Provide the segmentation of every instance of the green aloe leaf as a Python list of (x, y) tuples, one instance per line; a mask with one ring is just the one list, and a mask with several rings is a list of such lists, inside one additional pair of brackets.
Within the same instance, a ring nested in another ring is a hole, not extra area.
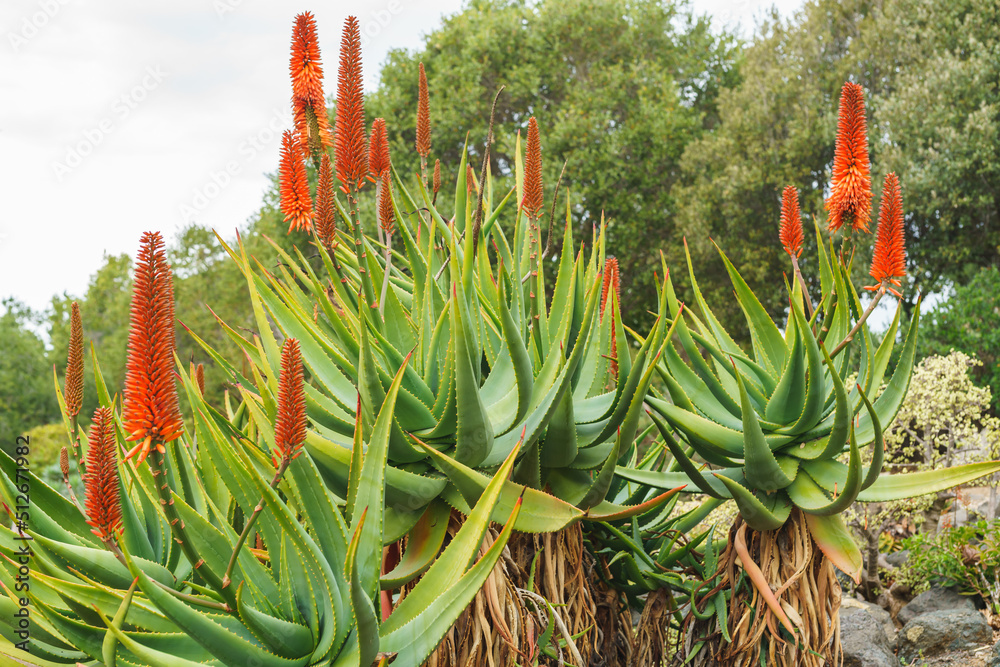
[(759, 360), (763, 359), (775, 375), (784, 366), (787, 349), (784, 339), (775, 324), (747, 284), (722, 250), (716, 245), (718, 251), (724, 262), (735, 290), (737, 298), (746, 318), (750, 330), (755, 359)]
[[(357, 489), (357, 496), (349, 501), (354, 510), (350, 533), (360, 533), (360, 545), (358, 549), (363, 563), (381, 562), (385, 473), (390, 433), (393, 423), (393, 415), (408, 356), (404, 364), (397, 372), (378, 414), (363, 461)], [(362, 582), (371, 599), (378, 595), (378, 571), (367, 567), (362, 573)], [(363, 514), (367, 512), (367, 521), (363, 530), (359, 523), (358, 510)]]
[(788, 518), (792, 505), (786, 500), (778, 500), (771, 510), (763, 503), (749, 490), (739, 483), (722, 475), (714, 475), (728, 488), (740, 511), (740, 515), (752, 529), (760, 531), (775, 530), (781, 527)]
[[(517, 499), (523, 497), (524, 502), (515, 525), (517, 531), (533, 533), (558, 531), (583, 517), (583, 512), (572, 505), (546, 493), (506, 480), (501, 487), (501, 493), (494, 520), (500, 520), (511, 511)], [(444, 493), (444, 499), (461, 512), (466, 513), (479, 503), (490, 482), (489, 477), (464, 465), (431, 447), (425, 445), (425, 449), (434, 463), (453, 483)], [(512, 452), (519, 451), (520, 444)]]
[[(392, 663), (398, 667), (419, 667), (438, 644), (441, 639), (483, 586), (501, 555), (512, 533), (521, 504), (520, 498), (515, 505), (502, 531), (480, 560), (474, 565), (451, 587), (427, 606), (410, 622), (387, 632), (383, 623), (382, 648), (387, 652), (397, 653), (396, 660)], [(441, 558), (447, 558), (447, 550)]]
[(874, 436), (872, 461), (865, 474), (861, 487), (862, 491), (872, 486), (877, 480), (882, 470), (884, 457), (885, 447), (882, 428), (877, 415), (872, 404), (859, 384), (857, 388), (865, 404), (873, 424)]
[(355, 531), (349, 544), (345, 568), (350, 574), (351, 600), (355, 623), (353, 635), (357, 643), (359, 656), (358, 665), (372, 665), (378, 653), (379, 645), (378, 621), (372, 600), (363, 582), (361, 570), (378, 571), (381, 557), (374, 561), (366, 561), (364, 565), (360, 565), (359, 550), (367, 512), (367, 507), (359, 517)]
[(963, 485), (980, 478), (1000, 471), (1000, 461), (989, 461), (955, 466), (951, 468), (897, 474), (881, 474), (874, 484), (859, 494), (858, 500), (864, 502), (889, 502), (939, 492), (956, 486)]
[[(431, 601), (446, 593), (449, 589), (460, 581), (478, 551), (484, 535), (508, 481), (520, 447), (516, 446), (483, 490), (473, 508), (467, 515), (466, 521), (441, 555), (424, 574), (410, 592), (396, 607), (391, 615), (382, 624), (381, 631), (383, 638), (409, 624), (421, 614)], [(516, 500), (511, 507), (512, 513), (519, 504)]]
[(672, 435), (668, 426), (657, 414), (650, 411), (647, 413), (656, 426), (679, 468), (695, 485), (699, 490), (713, 497), (718, 497), (718, 494)]
[(766, 442), (758, 417), (751, 404), (741, 375), (737, 373), (736, 377), (739, 390), (742, 413), (742, 421), (744, 440), (744, 472), (747, 482), (754, 488), (772, 491), (787, 487), (794, 478), (794, 466), (790, 475), (780, 466), (771, 449)]
[(391, 571), (381, 576), (381, 590), (393, 590), (401, 587), (428, 569), (440, 551), (447, 533), (451, 509), (445, 502), (437, 501), (430, 504), (424, 512), (420, 519), (407, 535), (406, 549), (399, 562)]
[(861, 572), (863, 565), (862, 555), (849, 530), (844, 523), (842, 516), (838, 514), (827, 516), (806, 513), (804, 516), (811, 535), (823, 553), (838, 568), (853, 579), (856, 583), (860, 583)]

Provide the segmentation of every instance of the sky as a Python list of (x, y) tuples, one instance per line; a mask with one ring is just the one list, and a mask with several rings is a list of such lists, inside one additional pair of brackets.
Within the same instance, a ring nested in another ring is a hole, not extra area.
[[(151, 2), (116, 0), (4, 0), (0, 5), (0, 187), (5, 196), (0, 221), (0, 298), (12, 296), (38, 311), (46, 308), (54, 294), (84, 295), (90, 276), (102, 265), (105, 254), (135, 253), (142, 232), (157, 229), (169, 239), (191, 223), (211, 227), (228, 239), (258, 210), (269, 183), (267, 174), (277, 169), (281, 131), (292, 126), (288, 75), (289, 42), (294, 15), (308, 9), (316, 14), (328, 94), (333, 92), (341, 26), (348, 12), (358, 16), (362, 30), (363, 61), (366, 89), (377, 87), (379, 66), (392, 48), (419, 49), (425, 35), (462, 6), (462, 0), (372, 0), (308, 3), (255, 0), (182, 0)], [(700, 0), (693, 5), (696, 12), (710, 15), (719, 25), (749, 36), (755, 21), (773, 3), (785, 18), (801, 6), (803, 0)]]

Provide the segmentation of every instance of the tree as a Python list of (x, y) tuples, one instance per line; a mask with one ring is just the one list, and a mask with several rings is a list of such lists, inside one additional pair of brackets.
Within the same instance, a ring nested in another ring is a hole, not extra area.
[[(708, 264), (717, 275), (724, 271), (707, 238), (712, 237), (734, 252), (732, 258), (752, 287), (768, 284), (786, 268), (777, 238), (781, 189), (788, 184), (798, 187), (808, 229), (814, 218), (825, 228), (823, 201), (830, 178), (837, 105), (836, 93), (845, 79), (863, 84), (869, 113), (869, 132), (876, 201), (884, 173), (896, 170), (902, 184), (909, 258), (905, 307), (909, 316), (918, 293), (938, 290), (949, 282), (966, 283), (980, 266), (998, 264), (1000, 237), (1000, 157), (997, 152), (1000, 120), (1000, 65), (995, 56), (1000, 46), (1000, 9), (990, 0), (939, 3), (927, 0), (812, 0), (787, 22), (773, 14), (760, 25), (745, 53), (739, 85), (719, 94), (719, 127), (688, 147), (682, 161), (685, 178), (676, 195), (680, 206), (679, 230), (686, 234), (697, 262)], [(775, 293), (761, 295), (773, 316), (788, 305)], [(729, 289), (722, 277), (706, 278), (707, 291)], [(815, 261), (815, 243), (812, 238), (802, 261)], [(868, 265), (854, 264), (857, 279), (868, 272)]]
[[(609, 245), (623, 265), (623, 309), (626, 320), (642, 325), (654, 300), (653, 272), (659, 270), (659, 248), (677, 250), (673, 238), (678, 211), (672, 189), (681, 174), (681, 156), (686, 145), (716, 122), (715, 100), (721, 89), (736, 83), (737, 45), (731, 35), (713, 33), (706, 18), (698, 18), (670, 3), (652, 0), (584, 0), (528, 2), (521, 0), (475, 0), (426, 37), (424, 48), (415, 52), (393, 51), (381, 71), (380, 85), (369, 101), (369, 115), (386, 117), (394, 161), (404, 174), (418, 164), (414, 149), (418, 62), (424, 62), (429, 82), (433, 157), (441, 158), (444, 176), (453, 176), (461, 158), (467, 131), (472, 165), (478, 170), (491, 104), (500, 85), (507, 86), (497, 105), (492, 170), (510, 186), (516, 137), (533, 114), (539, 123), (545, 170), (546, 209), (552, 206), (555, 184), (564, 161), (568, 164), (562, 184), (573, 192), (574, 218), (586, 240), (603, 213), (610, 222)], [(555, 210), (559, 221), (565, 205), (562, 198)]]
[(877, 131), (884, 138), (878, 150), (881, 170), (897, 172), (903, 185), (910, 245), (909, 262), (916, 289), (929, 293), (953, 283), (960, 285), (970, 282), (984, 266), (1000, 267), (1000, 83), (1000, 6), (993, 0), (959, 0), (952, 2), (934, 2), (930, 0), (897, 0), (887, 3), (875, 22), (874, 29), (882, 43), (872, 60), (891, 45), (894, 58), (883, 58), (888, 86), (875, 102)]
[(25, 305), (11, 298), (2, 300), (3, 313), (0, 317), (0, 338), (3, 342), (3, 352), (0, 356), (0, 442), (6, 451), (12, 451), (15, 439), (33, 427), (58, 419), (59, 413), (53, 389), (51, 372), (46, 362), (44, 343), (34, 330), (40, 323), (40, 318)]
[(982, 269), (968, 285), (956, 287), (953, 295), (928, 313), (921, 338), (921, 351), (927, 354), (947, 355), (950, 350), (957, 350), (976, 357), (981, 361), (981, 365), (972, 369), (973, 375), (982, 384), (991, 387), (994, 411), (1000, 412), (1000, 304), (1000, 271), (995, 266)]

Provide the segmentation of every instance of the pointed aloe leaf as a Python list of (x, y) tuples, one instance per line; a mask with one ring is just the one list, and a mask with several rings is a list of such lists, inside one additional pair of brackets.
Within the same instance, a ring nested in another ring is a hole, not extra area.
[[(744, 438), (740, 431), (722, 426), (699, 415), (691, 413), (659, 399), (649, 398), (646, 402), (669, 421), (673, 427), (683, 433), (690, 443), (712, 453), (716, 459), (721, 457), (723, 461), (717, 461), (704, 457), (709, 461), (718, 465), (732, 465), (733, 461), (725, 461), (730, 457), (739, 459), (744, 455)], [(770, 449), (776, 450), (792, 441), (794, 436), (775, 434), (765, 434), (765, 440)]]
[(1000, 460), (954, 466), (950, 468), (888, 475), (882, 473), (873, 485), (859, 494), (858, 500), (864, 502), (885, 502), (910, 498), (941, 491), (957, 486), (966, 484), (980, 478), (1000, 471)]
[(240, 618), (251, 632), (275, 653), (284, 657), (293, 659), (308, 656), (313, 649), (312, 633), (308, 627), (260, 611), (247, 602), (241, 585), (236, 594)]
[(825, 396), (824, 369), (817, 340), (810, 329), (800, 306), (792, 301), (791, 308), (792, 314), (795, 319), (796, 334), (802, 338), (805, 350), (808, 370), (808, 376), (805, 401), (801, 413), (795, 423), (779, 431), (797, 435), (809, 430), (819, 422), (822, 417), (823, 404)]
[[(120, 631), (130, 607), (137, 582), (133, 581), (126, 593), (119, 608), (111, 622), (108, 622), (105, 616), (99, 609), (97, 610), (110, 629), (113, 628)], [(116, 635), (113, 631), (109, 631), (104, 640), (102, 647), (102, 657), (106, 665), (115, 665), (118, 643), (118, 639)]]
[(788, 501), (778, 501), (773, 510), (769, 509), (750, 491), (741, 484), (722, 475), (714, 475), (728, 488), (740, 511), (741, 516), (752, 529), (760, 531), (775, 530), (783, 525), (789, 516), (791, 505)]
[(764, 417), (769, 421), (781, 424), (787, 424), (798, 418), (803, 406), (806, 392), (806, 365), (802, 337), (795, 334), (796, 322), (794, 316), (787, 325), (794, 337), (779, 381), (767, 404)]
[(574, 417), (574, 407), (573, 396), (567, 391), (563, 396), (551, 418), (545, 437), (541, 444), (541, 466), (553, 468), (560, 468), (570, 465), (578, 454), (577, 429)]
[(499, 311), (503, 335), (514, 368), (518, 395), (518, 407), (514, 424), (519, 423), (527, 414), (533, 390), (533, 376), (530, 358), (517, 326), (507, 305), (505, 293), (510, 284), (510, 279), (502, 266), (500, 272), (502, 289), (500, 290)]
[(719, 497), (708, 481), (689, 457), (670, 432), (669, 426), (656, 414), (650, 411), (647, 413), (658, 429), (679, 468), (695, 485), (699, 490), (713, 497)]
[(699, 308), (712, 335), (715, 340), (715, 344), (726, 354), (742, 354), (742, 350), (735, 342), (713, 313), (705, 300), (696, 280), (692, 258), (685, 238), (683, 242), (691, 287)]
[(792, 481), (779, 464), (765, 439), (758, 417), (751, 404), (741, 374), (735, 373), (740, 395), (744, 441), (745, 475), (748, 483), (758, 489), (773, 491), (788, 486)]
[(605, 500), (615, 473), (615, 468), (622, 445), (623, 439), (620, 431), (614, 447), (582, 499), (575, 503), (578, 508), (585, 510), (589, 510)]
[(716, 244), (716, 248), (723, 260), (736, 292), (737, 299), (746, 318), (750, 332), (756, 360), (763, 359), (775, 374), (784, 366), (787, 349), (785, 342), (778, 329), (760, 302), (728, 258)]
[(853, 416), (843, 382), (825, 346), (820, 346), (834, 386), (836, 404), (833, 424), (828, 438), (822, 452), (818, 457), (823, 458), (832, 458), (841, 454), (848, 438), (849, 434), (853, 436), (853, 429), (851, 424)]
[(457, 401), (458, 427), (455, 433), (455, 458), (461, 462), (471, 466), (479, 465), (488, 455), (493, 445), (494, 437), (493, 428), (482, 401), (479, 382), (473, 364), (473, 353), (468, 344), (469, 334), (465, 315), (464, 296), (458, 294), (456, 290), (453, 294), (453, 301), (457, 307), (452, 308), (452, 333), (455, 346), (456, 397)]
[[(61, 566), (77, 569), (103, 584), (120, 589), (127, 589), (134, 579), (129, 572), (109, 551), (89, 548), (54, 541), (38, 534), (33, 534), (36, 544), (53, 557)], [(169, 587), (175, 584), (173, 575), (162, 565), (136, 557), (135, 564), (142, 571), (157, 581)]]
[(827, 558), (839, 569), (853, 579), (856, 583), (860, 583), (861, 572), (863, 565), (862, 555), (849, 530), (845, 524), (841, 515), (824, 516), (808, 513), (804, 515), (811, 536)]
[[(815, 494), (809, 484), (794, 491), (805, 490), (813, 500), (809, 506), (799, 503), (790, 487), (788, 495), (808, 513), (827, 516), (841, 513), (851, 506), (857, 498), (861, 488), (862, 478), (862, 469), (858, 445), (853, 433), (853, 424), (849, 433), (850, 447), (850, 455), (846, 479), (842, 487), (838, 488), (833, 500), (825, 503), (815, 504)], [(819, 489), (810, 476), (809, 482), (818, 489)], [(808, 473), (800, 476), (808, 477)]]
[(425, 571), (432, 563), (440, 551), (447, 531), (451, 510), (445, 502), (438, 501), (430, 504), (416, 524), (407, 534), (406, 550), (393, 570), (381, 576), (381, 590), (393, 590), (401, 587)]
[(353, 439), (353, 446), (351, 450), (346, 497), (346, 515), (349, 521), (354, 519), (357, 508), (357, 499), (361, 482), (364, 457), (364, 450), (361, 396), (359, 392)]
[[(873, 403), (880, 424), (888, 424), (892, 422), (901, 406), (908, 390), (915, 358), (917, 334), (920, 316), (921, 299), (918, 298), (906, 336), (901, 354), (895, 370), (886, 388)], [(869, 414), (862, 414), (859, 418), (856, 431), (859, 444), (866, 445), (874, 439), (874, 426)]]
[[(444, 594), (461, 579), (478, 551), (487, 527), (506, 486), (520, 448), (516, 446), (485, 487), (460, 530), (454, 537), (447, 548), (423, 575), (413, 589), (397, 606), (389, 617), (382, 623), (381, 632), (383, 637), (411, 622), (428, 606), (429, 602)], [(520, 503), (516, 501), (511, 506), (512, 511)]]
[(606, 500), (589, 509), (583, 520), (587, 521), (613, 522), (621, 521), (644, 515), (655, 510), (670, 500), (684, 489), (686, 485), (682, 485), (669, 490), (637, 505), (619, 505)]
[(866, 406), (873, 425), (874, 437), (872, 457), (872, 461), (865, 474), (861, 487), (862, 491), (872, 486), (877, 480), (883, 468), (883, 464), (885, 447), (882, 428), (877, 415), (872, 404), (863, 390), (858, 384), (857, 388)]
[(360, 574), (361, 569), (378, 571), (381, 559), (366, 562), (360, 566), (359, 551), (367, 509), (362, 512), (357, 523), (357, 527), (348, 546), (347, 558), (345, 566), (350, 575), (351, 600), (355, 623), (354, 632), (357, 643), (359, 658), (358, 665), (372, 665), (376, 659), (379, 648), (378, 622), (372, 600), (363, 582), (364, 577)]
[(818, 217), (814, 217), (815, 232), (818, 251), (819, 261), (818, 261), (820, 272), (821, 289), (824, 295), (831, 293), (833, 289), (833, 276), (829, 259), (826, 252), (818, 220)]
[[(385, 498), (385, 472), (390, 434), (396, 402), (406, 365), (409, 361), (410, 356), (398, 370), (382, 405), (375, 423), (362, 466), (352, 520), (351, 533), (361, 532), (359, 551), (364, 563), (380, 562), (382, 551), (383, 509)], [(367, 568), (362, 575), (362, 582), (371, 599), (378, 595), (378, 571)], [(367, 510), (367, 521), (362, 529), (357, 516), (359, 509), (362, 514)]]
[[(498, 520), (511, 510), (517, 499), (523, 496), (524, 504), (519, 514), (515, 530), (532, 533), (557, 531), (580, 519), (583, 513), (574, 506), (544, 492), (509, 481), (502, 483), (500, 499), (497, 504), (497, 516), (493, 519)], [(445, 491), (444, 499), (461, 511), (477, 506), (490, 482), (490, 478), (466, 466), (431, 447), (424, 445), (426, 450), (435, 466), (439, 467), (453, 484)], [(519, 451), (520, 440), (511, 453)], [(452, 488), (456, 489), (452, 495), (448, 491)]]
[[(382, 627), (382, 646), (385, 651), (398, 653), (393, 665), (397, 667), (419, 667), (438, 644), (485, 583), (504, 550), (511, 535), (522, 502), (518, 499), (504, 528), (479, 561), (465, 572), (460, 579), (424, 608), (411, 622), (388, 631), (384, 623)], [(441, 555), (441, 561), (448, 558), (448, 551)]]

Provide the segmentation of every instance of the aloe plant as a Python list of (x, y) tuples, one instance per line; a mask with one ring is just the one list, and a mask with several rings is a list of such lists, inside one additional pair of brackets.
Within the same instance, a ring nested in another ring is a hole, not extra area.
[[(170, 441), (151, 441), (150, 465), (118, 455), (129, 433), (127, 420), (120, 417), (94, 358), (101, 409), (89, 436), (86, 509), (59, 494), (34, 474), (19, 472), (10, 456), (0, 455), (0, 499), (15, 508), (20, 494), (30, 493), (30, 510), (24, 526), (0, 527), (2, 634), (1, 654), (35, 665), (142, 665), (367, 665), (392, 654), (396, 665), (420, 665), (487, 579), (506, 544), (520, 510), (520, 501), (513, 502), (505, 527), (479, 559), (474, 561), (520, 447), (517, 442), (484, 488), (462, 527), (443, 551), (423, 564), (423, 577), (385, 619), (376, 613), (381, 562), (385, 457), (406, 363), (395, 372), (382, 407), (370, 424), (357, 414), (350, 472), (354, 484), (342, 500), (330, 492), (310, 456), (297, 456), (301, 443), (287, 414), (299, 408), (303, 414), (301, 362), (287, 353), (295, 341), (284, 342), (282, 373), (244, 388), (242, 429), (205, 402), (196, 380), (177, 366), (193, 416), (193, 426)], [(151, 299), (133, 301), (133, 313), (150, 325), (133, 328), (136, 337), (169, 321), (149, 313), (167, 306), (154, 295), (168, 291), (169, 271), (153, 270)], [(140, 393), (158, 406), (170, 405), (174, 370), (152, 363), (144, 380), (160, 394)], [(21, 652), (17, 612), (25, 603), (31, 614), (29, 653)], [(27, 574), (17, 559), (23, 544), (32, 547)], [(252, 527), (260, 538), (255, 549), (241, 548)], [(71, 441), (76, 436), (63, 397), (59, 395)], [(397, 577), (413, 563), (405, 561), (389, 577)], [(169, 339), (165, 334), (149, 338), (153, 343)]]
[[(850, 278), (854, 253), (850, 235), (867, 231), (865, 209), (854, 204), (868, 186), (849, 196), (843, 188), (857, 186), (857, 179), (835, 187), (830, 206), (844, 207), (834, 229), (851, 220), (840, 254), (815, 226), (821, 298), (814, 309), (798, 266), (802, 234), (794, 187), (786, 190), (780, 237), (793, 263), (788, 318), (783, 331), (776, 326), (733, 264), (719, 251), (749, 329), (752, 352), (744, 352), (715, 316), (702, 295), (688, 254), (690, 284), (699, 315), (680, 304), (668, 279), (665, 296), (676, 335), (656, 365), (664, 385), (647, 399), (653, 420), (672, 456), (674, 471), (653, 465), (615, 470), (620, 479), (666, 489), (690, 482), (685, 491), (736, 502), (740, 515), (731, 530), (726, 551), (690, 605), (699, 644), (688, 647), (692, 653), (709, 644), (696, 661), (719, 660), (726, 664), (816, 664), (839, 659), (838, 588), (831, 564), (858, 581), (863, 558), (841, 515), (855, 502), (891, 501), (939, 491), (1000, 470), (1000, 462), (976, 463), (942, 470), (892, 475), (883, 474), (883, 427), (891, 422), (905, 397), (914, 363), (920, 310), (919, 298), (907, 327), (895, 369), (887, 382), (885, 376), (900, 325), (900, 308), (878, 346), (865, 322), (881, 298), (905, 275), (902, 203), (898, 181), (892, 173), (886, 179), (872, 269), (874, 297), (865, 309)], [(864, 111), (856, 84), (846, 84), (847, 116), (842, 101), (841, 130), (853, 142), (864, 136)], [(867, 173), (867, 143), (847, 152), (839, 141), (835, 175)], [(841, 154), (863, 154), (865, 164), (841, 164)]]

